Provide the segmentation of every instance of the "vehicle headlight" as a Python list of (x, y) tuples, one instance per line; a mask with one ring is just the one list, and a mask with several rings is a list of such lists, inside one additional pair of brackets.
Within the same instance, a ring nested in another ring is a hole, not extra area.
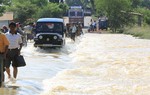
[(56, 40), (56, 39), (59, 37), (55, 36), (52, 38)]
[(43, 39), (43, 35), (42, 37), (40, 34), (39, 39)]

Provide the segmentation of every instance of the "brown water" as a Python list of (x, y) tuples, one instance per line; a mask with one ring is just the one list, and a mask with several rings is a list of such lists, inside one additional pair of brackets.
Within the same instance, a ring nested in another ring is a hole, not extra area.
[(22, 53), (25, 57), (27, 61), (28, 65), (23, 68), (19, 68), (20, 71), (18, 75), (18, 79), (16, 83), (19, 85), (19, 88), (0, 88), (0, 95), (149, 95), (150, 83), (150, 40), (138, 39), (128, 35), (118, 34), (91, 34), (87, 33), (82, 37), (77, 39), (77, 42), (74, 43), (69, 40), (68, 39), (67, 44), (62, 50), (49, 50), (47, 51), (36, 48), (33, 47), (31, 42), (28, 47), (23, 49)]

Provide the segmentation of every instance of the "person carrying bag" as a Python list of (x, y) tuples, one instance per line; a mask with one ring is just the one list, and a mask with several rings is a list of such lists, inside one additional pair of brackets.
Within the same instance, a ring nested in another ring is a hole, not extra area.
[[(11, 22), (9, 25), (9, 32), (8, 32), (5, 34), (10, 43), (8, 47), (8, 50), (5, 62), (6, 71), (8, 75), (8, 79), (11, 80), (16, 80), (18, 72), (17, 63), (15, 59), (16, 59), (15, 57), (20, 55), (22, 47), (22, 39), (20, 34), (18, 33), (17, 32), (16, 24), (15, 22)], [(11, 76), (10, 66), (14, 67), (13, 68), (13, 76)]]
[(17, 64), (17, 67), (22, 67), (26, 66), (26, 63), (23, 56), (21, 55), (17, 55), (15, 59)]

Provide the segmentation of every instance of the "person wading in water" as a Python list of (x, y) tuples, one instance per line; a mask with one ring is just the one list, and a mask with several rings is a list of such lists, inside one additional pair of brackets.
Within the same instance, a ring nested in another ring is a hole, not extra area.
[[(18, 71), (17, 64), (15, 57), (21, 54), (20, 53), (20, 52), (22, 48), (22, 39), (20, 34), (18, 33), (17, 32), (16, 27), (16, 23), (15, 22), (11, 22), (9, 25), (10, 30), (7, 34), (6, 32), (6, 37), (7, 37), (10, 43), (10, 45), (9, 45), (7, 54), (5, 63), (6, 71), (8, 75), (8, 78), (11, 80), (15, 80), (17, 76)], [(10, 67), (11, 63), (13, 67), (13, 79), (10, 72)]]

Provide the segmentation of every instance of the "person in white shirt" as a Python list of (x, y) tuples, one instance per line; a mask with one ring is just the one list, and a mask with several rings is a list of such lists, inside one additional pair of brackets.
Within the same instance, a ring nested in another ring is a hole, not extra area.
[(75, 24), (76, 23), (73, 23), (71, 29), (71, 38), (74, 42), (75, 41), (76, 31), (77, 33), (77, 28)]
[(33, 38), (33, 23), (29, 23), (28, 25), (24, 27), (24, 30), (27, 35), (27, 41), (30, 40), (30, 42)]
[(20, 53), (20, 52), (22, 48), (22, 39), (20, 34), (18, 33), (17, 32), (16, 27), (16, 23), (15, 22), (11, 22), (9, 25), (10, 31), (5, 34), (7, 38), (10, 43), (10, 45), (8, 47), (8, 51), (6, 57), (5, 63), (6, 71), (8, 75), (8, 78), (11, 79), (12, 77), (10, 71), (10, 66), (12, 63), (13, 69), (13, 78), (15, 78), (16, 79), (18, 71), (17, 64), (15, 57), (21, 54)]

